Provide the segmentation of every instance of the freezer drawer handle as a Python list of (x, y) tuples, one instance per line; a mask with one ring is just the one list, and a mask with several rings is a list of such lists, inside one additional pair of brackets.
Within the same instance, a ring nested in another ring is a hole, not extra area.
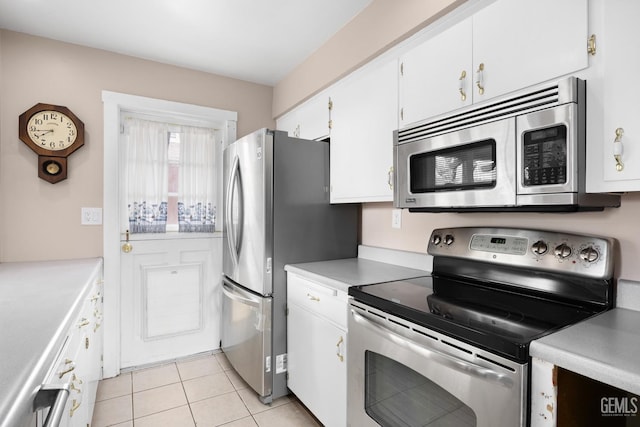
[(51, 407), (44, 424), (43, 427), (59, 427), (62, 418), (69, 393), (68, 383), (64, 385), (57, 385), (55, 386), (43, 385), (37, 393), (34, 400), (34, 412), (49, 407)]
[(229, 298), (235, 301), (239, 302), (243, 304), (248, 305), (255, 307), (259, 307), (260, 306), (259, 302), (244, 297), (236, 293), (225, 283), (223, 283), (222, 289), (224, 294)]

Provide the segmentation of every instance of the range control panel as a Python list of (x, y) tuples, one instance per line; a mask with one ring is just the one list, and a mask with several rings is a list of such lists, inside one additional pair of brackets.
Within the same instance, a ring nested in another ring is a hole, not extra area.
[(509, 228), (461, 227), (457, 228), (435, 229), (431, 234), (427, 250), (430, 255), (469, 259), (519, 267), (545, 270), (596, 278), (610, 278), (613, 273), (613, 256), (616, 243), (615, 239), (586, 235), (581, 235), (543, 230), (534, 230)]

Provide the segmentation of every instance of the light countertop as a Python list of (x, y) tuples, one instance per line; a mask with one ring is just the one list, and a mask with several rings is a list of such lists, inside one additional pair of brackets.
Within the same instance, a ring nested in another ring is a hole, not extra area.
[[(623, 307), (634, 307), (628, 303), (613, 309), (532, 342), (530, 346), (530, 356), (539, 358), (571, 371), (636, 394), (640, 394), (640, 364), (637, 359), (640, 352), (640, 311)], [(638, 287), (640, 284), (619, 283), (619, 296), (628, 292), (636, 292), (633, 287), (627, 290), (626, 286)]]
[(0, 426), (19, 426), (30, 413), (33, 398), (64, 342), (67, 333), (93, 283), (92, 279), (102, 270), (102, 258), (92, 258), (77, 260), (36, 262), (4, 263), (0, 264), (0, 347), (0, 359), (3, 365), (0, 374)]
[[(359, 247), (360, 257), (354, 258), (295, 264), (285, 266), (286, 271), (297, 274), (338, 291), (347, 292), (350, 286), (385, 282), (429, 275), (429, 271), (409, 267), (405, 265), (419, 265), (424, 261), (424, 266), (429, 266), (427, 255), (385, 250), (381, 255), (393, 263), (382, 262), (375, 259), (381, 259), (377, 254), (377, 250), (370, 247)], [(418, 262), (403, 262), (407, 257), (412, 258), (418, 257)], [(376, 250), (376, 254), (372, 254), (371, 259), (363, 258), (362, 254), (368, 257), (372, 250)]]

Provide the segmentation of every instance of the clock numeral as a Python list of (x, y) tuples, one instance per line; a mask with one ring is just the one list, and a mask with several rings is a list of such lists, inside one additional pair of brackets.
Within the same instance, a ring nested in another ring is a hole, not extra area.
[(37, 127), (33, 125), (29, 127), (29, 132), (35, 132), (37, 129)]
[(34, 121), (36, 126), (37, 125), (41, 125), (43, 124), (43, 120), (41, 119), (36, 119)]

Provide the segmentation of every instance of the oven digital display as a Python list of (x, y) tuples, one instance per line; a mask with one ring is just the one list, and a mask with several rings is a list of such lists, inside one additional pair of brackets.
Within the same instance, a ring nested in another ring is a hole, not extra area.
[(506, 236), (501, 236), (477, 234), (472, 236), (471, 240), (470, 249), (478, 251), (498, 253), (518, 255), (526, 255), (529, 246), (528, 239), (522, 237)]

